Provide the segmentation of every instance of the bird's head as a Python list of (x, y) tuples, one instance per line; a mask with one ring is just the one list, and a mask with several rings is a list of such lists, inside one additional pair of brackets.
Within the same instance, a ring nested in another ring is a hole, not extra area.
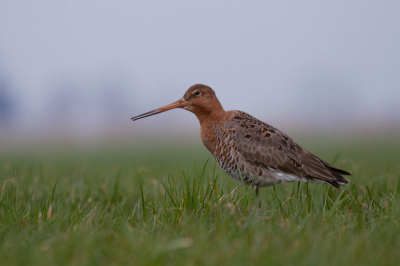
[(223, 109), (212, 88), (208, 86), (200, 84), (197, 84), (190, 87), (185, 93), (183, 97), (179, 100), (173, 103), (140, 115), (131, 118), (133, 121), (150, 116), (164, 112), (169, 110), (177, 108), (181, 108), (189, 111), (195, 114), (201, 122), (208, 117), (212, 116), (214, 114), (219, 114), (224, 113), (224, 109)]

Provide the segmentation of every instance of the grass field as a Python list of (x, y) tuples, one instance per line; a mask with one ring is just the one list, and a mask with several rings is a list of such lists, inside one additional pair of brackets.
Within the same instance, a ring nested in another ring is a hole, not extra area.
[(324, 185), (297, 183), (261, 189), (262, 208), (258, 210), (254, 189), (240, 185), (224, 174), (199, 141), (192, 144), (183, 141), (179, 144), (148, 145), (144, 144), (115, 145), (111, 144), (89, 148), (74, 146), (60, 146), (48, 149), (36, 147), (25, 150), (21, 148), (0, 151), (0, 265), (208, 265), (387, 265), (400, 264), (400, 144), (400, 138), (380, 141), (373, 139), (359, 141), (319, 140), (299, 142), (309, 150), (330, 162), (352, 173), (350, 184), (340, 190)]

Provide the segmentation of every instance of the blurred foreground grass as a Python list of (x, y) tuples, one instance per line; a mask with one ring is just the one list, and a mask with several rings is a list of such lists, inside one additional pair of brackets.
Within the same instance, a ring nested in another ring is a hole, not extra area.
[(258, 210), (254, 189), (240, 185), (224, 174), (200, 142), (137, 144), (109, 144), (88, 148), (77, 146), (56, 146), (46, 149), (39, 147), (2, 150), (0, 154), (0, 265), (104, 265), (211, 264), (228, 265), (261, 264), (284, 265), (392, 265), (400, 262), (400, 195), (400, 140), (390, 140), (377, 143), (373, 141), (347, 141), (306, 140), (298, 142), (312, 152), (330, 162), (352, 173), (351, 183), (342, 190), (320, 185), (298, 183), (261, 189), (262, 209)]

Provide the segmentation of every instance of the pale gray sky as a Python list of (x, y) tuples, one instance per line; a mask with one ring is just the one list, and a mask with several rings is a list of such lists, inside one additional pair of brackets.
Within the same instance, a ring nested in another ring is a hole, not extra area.
[[(362, 125), (378, 121), (400, 124), (400, 1), (171, 1), (0, 1), (0, 75), (6, 79), (11, 89), (11, 97), (17, 105), (14, 118), (16, 127), (31, 132), (60, 126), (75, 127), (89, 133), (110, 123), (113, 129), (131, 129), (130, 117), (172, 102), (180, 98), (189, 86), (196, 83), (203, 83), (213, 87), (225, 109), (237, 109), (245, 111), (277, 127), (295, 122), (299, 125), (316, 124), (323, 126), (339, 126)], [(157, 118), (153, 117), (141, 122), (140, 127), (150, 127), (154, 122), (172, 123), (184, 119), (190, 126), (199, 127), (193, 115), (180, 110)]]

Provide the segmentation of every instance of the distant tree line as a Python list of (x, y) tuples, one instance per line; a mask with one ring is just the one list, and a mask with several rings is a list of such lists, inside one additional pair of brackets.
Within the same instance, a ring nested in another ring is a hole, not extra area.
[(0, 72), (0, 129), (6, 127), (10, 126), (12, 121), (12, 117), (15, 109), (14, 103), (11, 94), (11, 89), (9, 83), (4, 76)]

